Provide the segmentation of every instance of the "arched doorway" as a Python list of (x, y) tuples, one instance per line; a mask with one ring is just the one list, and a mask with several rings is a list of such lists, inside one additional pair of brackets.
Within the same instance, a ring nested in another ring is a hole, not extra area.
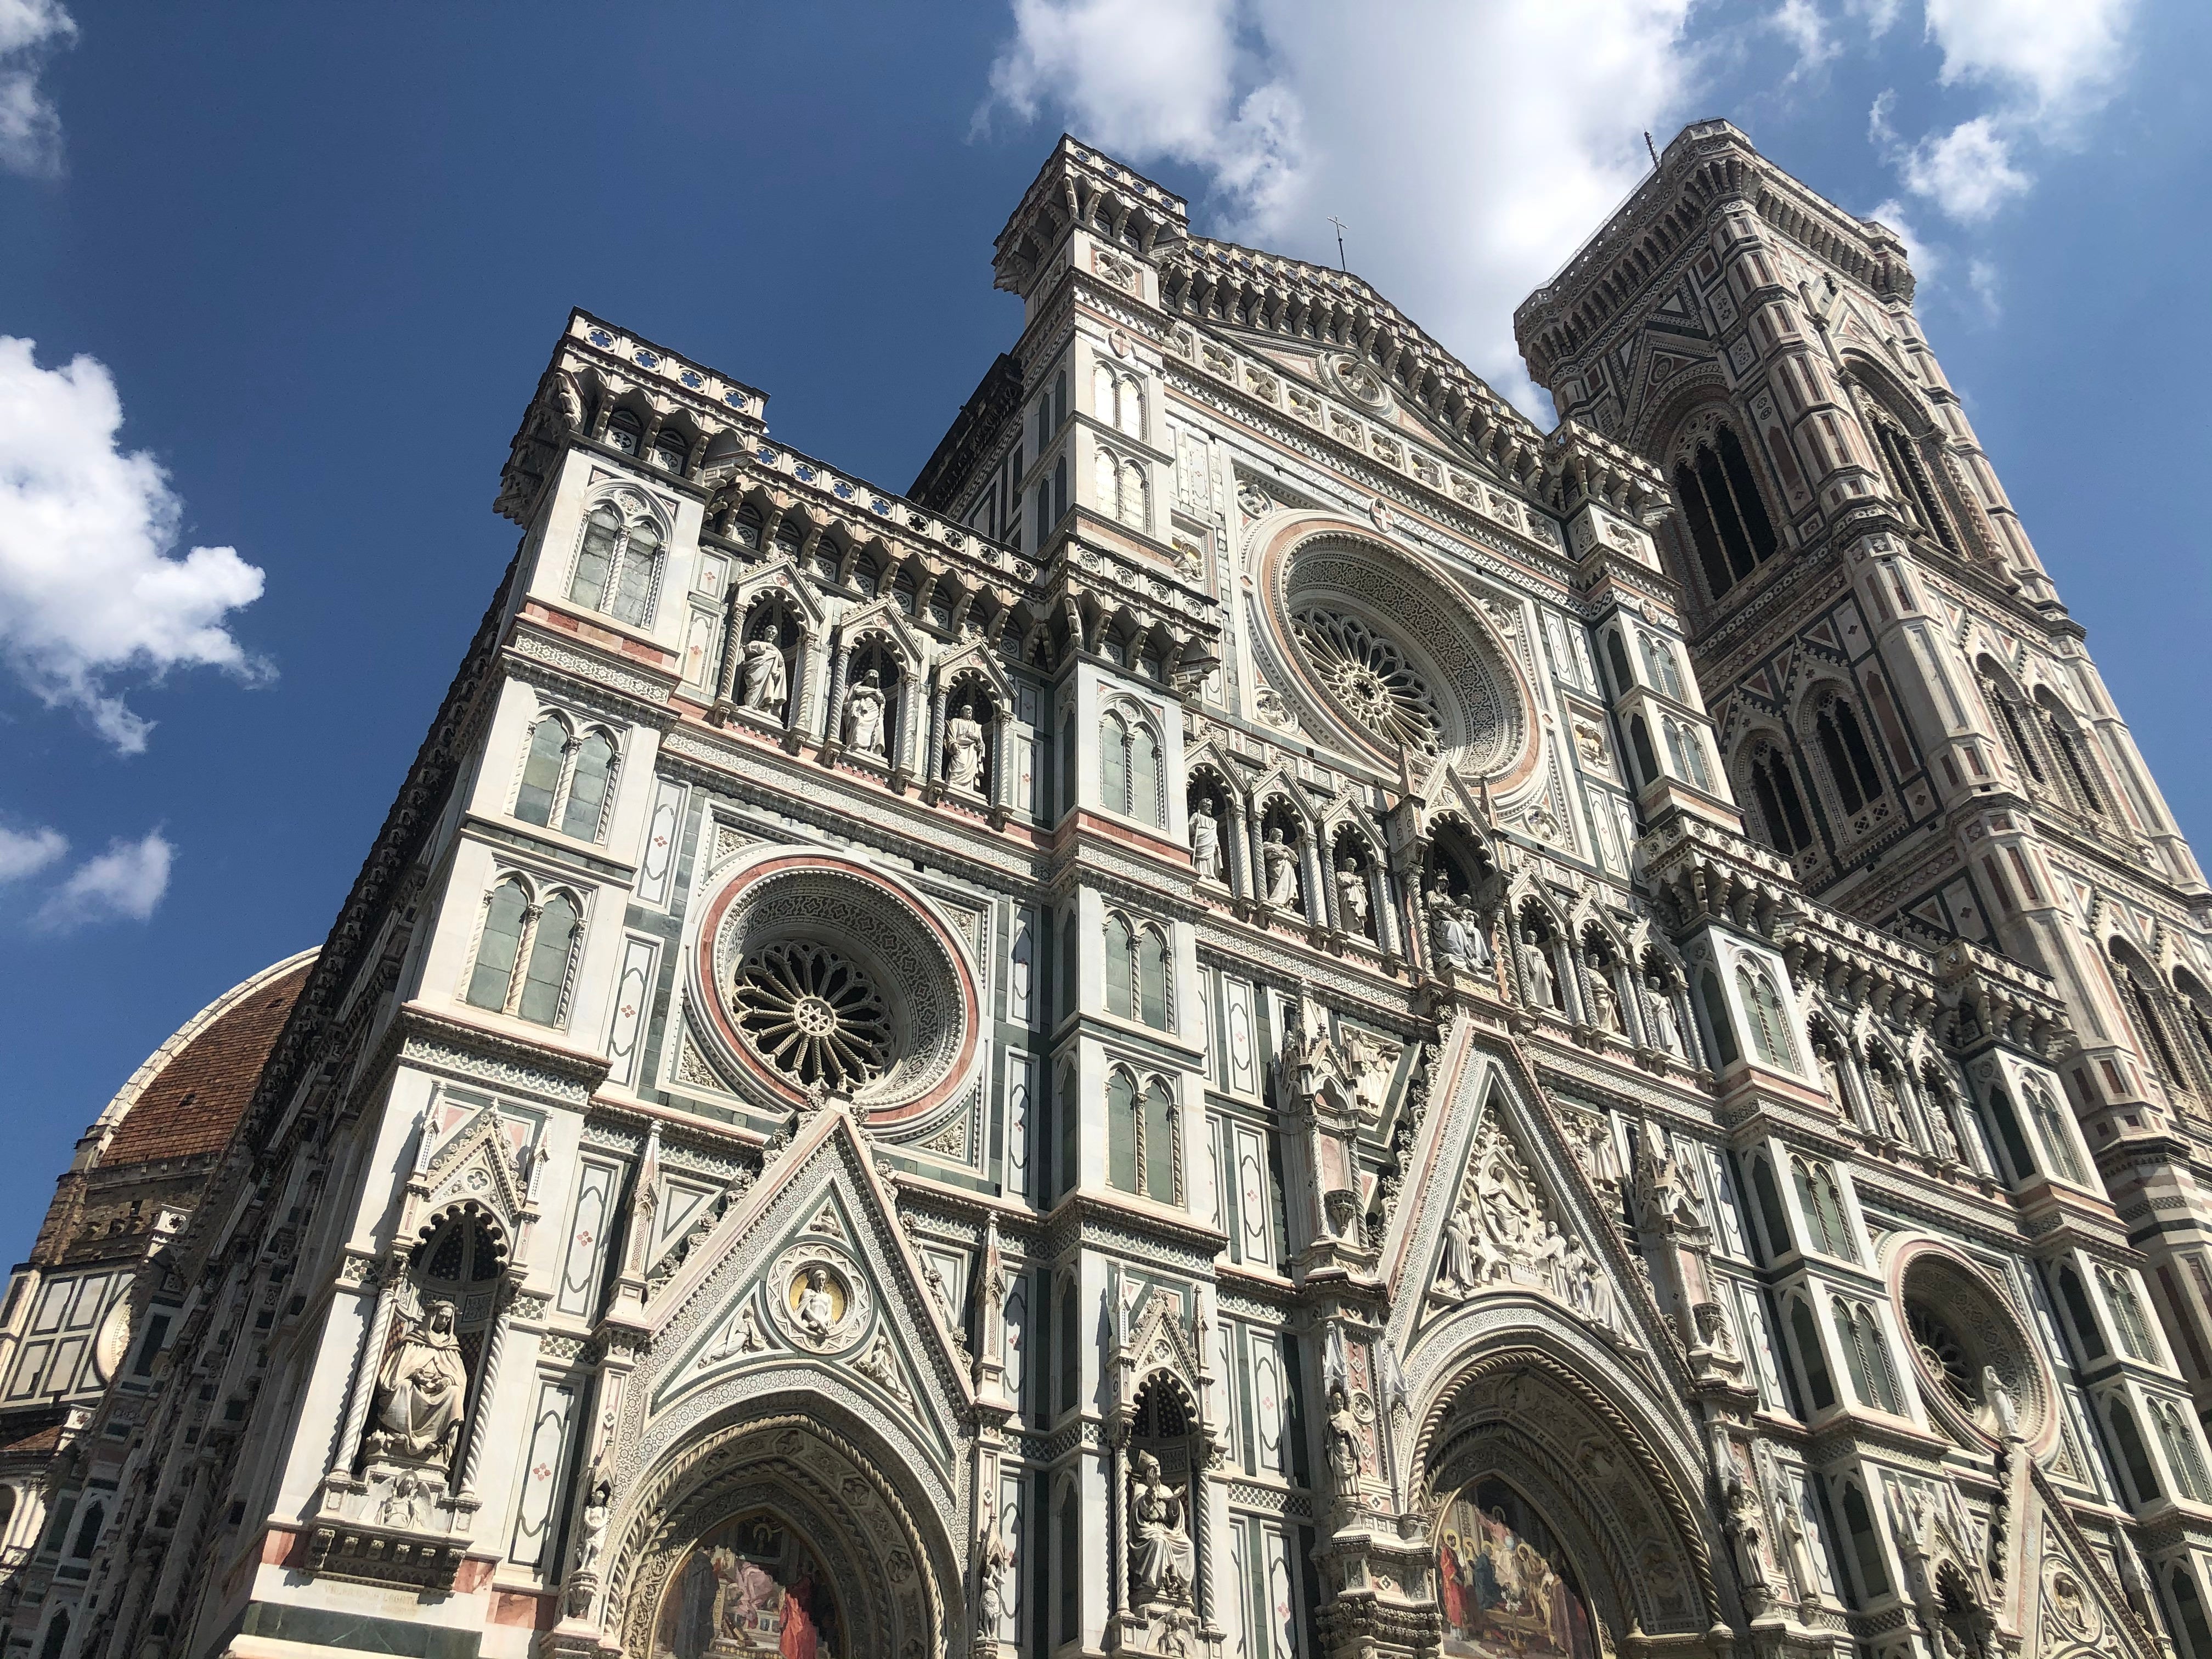
[(1600, 1659), (1596, 1620), (1566, 1548), (1539, 1511), (1510, 1483), (1493, 1475), (1461, 1487), (1442, 1501), (1435, 1529), (1437, 1604), (1442, 1623), (1442, 1653), (1449, 1659)]
[(611, 1578), (607, 1621), (632, 1659), (926, 1659), (944, 1651), (960, 1613), (959, 1566), (927, 1510), (910, 1500), (891, 1461), (874, 1453), (867, 1436), (835, 1424), (836, 1413), (820, 1404), (731, 1424), (689, 1440), (635, 1496)]
[(662, 1595), (652, 1650), (655, 1659), (702, 1659), (706, 1654), (776, 1656), (782, 1659), (851, 1659), (846, 1625), (826, 1559), (803, 1532), (774, 1508), (760, 1508), (720, 1522), (700, 1537), (673, 1571)]

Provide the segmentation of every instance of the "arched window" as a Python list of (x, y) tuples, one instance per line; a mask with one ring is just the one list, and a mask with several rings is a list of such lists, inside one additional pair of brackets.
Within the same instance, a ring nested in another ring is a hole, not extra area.
[(2159, 981), (2152, 969), (2127, 946), (2116, 941), (2111, 949), (2112, 975), (2144, 1040), (2141, 1045), (2157, 1072), (2167, 1085), (2184, 1089), (2189, 1085), (2166, 1025)]
[(1846, 1260), (1856, 1260), (1839, 1188), (1829, 1166), (1817, 1161), (1793, 1157), (1791, 1160), (1793, 1181), (1817, 1248), (1824, 1253)]
[(551, 1026), (560, 1022), (579, 919), (574, 902), (564, 894), (556, 895), (544, 905), (536, 922), (517, 1012), (523, 1019)]
[(1857, 1485), (1847, 1482), (1844, 1488), (1843, 1503), (1846, 1528), (1851, 1539), (1863, 1596), (1869, 1599), (1887, 1593), (1888, 1584), (1879, 1542), (1865, 1498)]
[(2079, 1275), (2069, 1267), (2060, 1268), (2057, 1279), (2061, 1297), (2081, 1346), (2084, 1360), (2093, 1361), (2104, 1356), (2108, 1351)]
[(465, 1000), (472, 1005), (496, 1011), (505, 1011), (520, 954), (528, 908), (528, 896), (520, 881), (510, 879), (499, 884), (491, 892)]
[(1846, 813), (1854, 813), (1881, 793), (1881, 778), (1854, 708), (1842, 696), (1832, 694), (1822, 702), (1815, 720), (1815, 735)]
[(1801, 1297), (1790, 1299), (1790, 1328), (1813, 1409), (1818, 1411), (1833, 1407), (1837, 1401), (1831, 1375), (1826, 1366), (1811, 1311)]
[(1164, 1079), (1154, 1078), (1145, 1091), (1140, 1131), (1145, 1195), (1158, 1202), (1170, 1205), (1178, 1201), (1178, 1121), (1172, 1093)]
[(653, 459), (655, 465), (664, 471), (680, 476), (684, 473), (688, 457), (688, 447), (682, 434), (664, 427), (655, 435), (653, 446)]
[(658, 581), (661, 538), (657, 527), (642, 517), (626, 521), (613, 502), (602, 502), (588, 514), (569, 586), (569, 600), (611, 615), (625, 623), (641, 627), (649, 623)]
[(1106, 1087), (1106, 1106), (1109, 1184), (1120, 1190), (1133, 1193), (1139, 1192), (1139, 1128), (1137, 1109), (1138, 1086), (1133, 1075), (1118, 1067), (1109, 1074)]
[(70, 1624), (69, 1612), (65, 1609), (56, 1613), (46, 1627), (40, 1648), (40, 1659), (58, 1659), (66, 1644)]
[(1712, 598), (1717, 599), (1778, 550), (1778, 541), (1740, 442), (1729, 428), (1721, 427), (1710, 442), (1699, 442), (1693, 456), (1674, 468), (1674, 492)]
[(1849, 1303), (1838, 1297), (1832, 1298), (1832, 1316), (1850, 1377), (1853, 1394), (1859, 1402), (1894, 1414), (1899, 1409), (1879, 1322), (1873, 1307), (1864, 1303)]
[(1661, 775), (1661, 769), (1657, 762), (1646, 722), (1643, 714), (1636, 714), (1631, 717), (1630, 727), (1632, 744), (1639, 771), (1641, 782), (1648, 783)]
[(1709, 968), (1699, 970), (1698, 987), (1705, 1006), (1716, 1055), (1723, 1066), (1735, 1063), (1740, 1056), (1726, 999), (1718, 978)]
[(549, 713), (542, 715), (532, 731), (516, 796), (514, 816), (526, 823), (551, 828), (556, 822), (561, 834), (594, 842), (600, 838), (617, 755), (614, 740), (605, 730), (594, 728), (579, 744), (561, 716)]
[(1055, 459), (1052, 482), (1053, 521), (1056, 525), (1066, 514), (1068, 503), (1068, 473), (1066, 455), (1063, 453)]
[(606, 431), (606, 442), (627, 455), (636, 456), (639, 453), (643, 435), (643, 422), (634, 411), (624, 409), (616, 410), (611, 416)]
[(1150, 524), (1149, 484), (1142, 465), (1134, 459), (1124, 459), (1119, 467), (1116, 514), (1123, 523), (1140, 531), (1147, 529)]
[(2042, 786), (2048, 782), (2035, 744), (2032, 740), (2020, 707), (1994, 676), (1984, 658), (1978, 666), (1982, 690), (1986, 702), (1996, 714), (2014, 757), (2034, 785)]
[(1110, 710), (1101, 719), (1100, 764), (1102, 804), (1108, 810), (1156, 825), (1161, 822), (1161, 782), (1158, 744), (1148, 725), (1118, 710)]
[(2170, 1581), (2173, 1602), (2186, 1637), (2188, 1650), (2193, 1659), (2212, 1659), (2212, 1621), (2208, 1621), (2202, 1598), (2186, 1564), (2174, 1567)]
[(2037, 1130), (2057, 1172), (2064, 1179), (2079, 1185), (2087, 1185), (2087, 1177), (2067, 1123), (2049, 1091), (2039, 1085), (2030, 1084), (2025, 1092)]
[(1794, 1245), (1771, 1167), (1765, 1157), (1756, 1157), (1751, 1162), (1752, 1183), (1766, 1240), (1769, 1261), (1787, 1254)]
[(2130, 1274), (2123, 1270), (2100, 1268), (2097, 1273), (2122, 1345), (2128, 1356), (2138, 1360), (2155, 1362), (2157, 1357), (2149, 1330), (2148, 1318)]
[(1616, 695), (1626, 695), (1636, 684), (1631, 670), (1627, 655), (1618, 631), (1608, 629), (1605, 635), (1607, 653), (1615, 682)]
[(1797, 1068), (1786, 1019), (1778, 992), (1765, 969), (1747, 963), (1736, 964), (1737, 986), (1750, 1026), (1754, 1051), (1760, 1060), (1777, 1068), (1795, 1072)]
[(1683, 700), (1683, 687), (1672, 648), (1667, 642), (1650, 634), (1638, 634), (1639, 648), (1650, 684), (1665, 695), (1679, 702)]
[(2161, 1490), (2133, 1415), (2123, 1397), (2115, 1394), (2109, 1401), (2108, 1413), (2114, 1437), (2139, 1504), (2153, 1503), (2160, 1498)]
[(1067, 416), (1068, 385), (1066, 371), (1063, 368), (1055, 374), (1053, 390), (1053, 424), (1055, 433), (1065, 422)]
[(1785, 855), (1793, 855), (1810, 846), (1813, 839), (1808, 817), (1790, 763), (1777, 748), (1763, 744), (1754, 751), (1748, 769), (1752, 788), (1770, 844)]
[(1058, 1588), (1055, 1640), (1060, 1645), (1077, 1642), (1080, 1637), (1080, 1517), (1076, 1485), (1071, 1479), (1060, 1495), (1056, 1521), (1058, 1538)]
[(1149, 727), (1140, 724), (1132, 729), (1129, 739), (1129, 804), (1127, 809), (1128, 815), (1157, 826), (1160, 821), (1160, 766), (1157, 741)]
[(1877, 419), (1873, 423), (1882, 463), (1893, 490), (1920, 527), (1937, 538), (1946, 549), (1956, 556), (1960, 550), (1949, 515), (1942, 509), (1917, 445), (1890, 421)]
[(550, 824), (565, 771), (569, 732), (559, 718), (549, 715), (541, 718), (532, 731), (513, 814), (520, 820), (543, 827)]
[(1164, 934), (1156, 927), (1147, 927), (1140, 937), (1137, 947), (1138, 1016), (1143, 1024), (1158, 1030), (1169, 1029), (1171, 1018), (1170, 997), (1170, 948)]
[(2182, 1411), (2170, 1400), (2153, 1399), (2149, 1407), (2180, 1496), (2187, 1501), (2204, 1503), (2212, 1489), (2197, 1436)]
[(1667, 741), (1676, 774), (1698, 788), (1710, 791), (1711, 785), (1700, 741), (1695, 732), (1670, 719), (1662, 721)]
[(1058, 1332), (1060, 1352), (1060, 1408), (1062, 1413), (1076, 1409), (1080, 1403), (1082, 1378), (1081, 1370), (1082, 1334), (1079, 1325), (1079, 1308), (1077, 1283), (1072, 1275), (1064, 1280), (1059, 1303)]
[(86, 1508), (81, 1516), (71, 1550), (72, 1556), (80, 1559), (89, 1559), (96, 1547), (105, 1519), (104, 1507), (97, 1502)]
[(2081, 806), (2092, 815), (2103, 816), (2107, 809), (2095, 780), (2095, 765), (2086, 748), (2087, 738), (2047, 690), (2039, 696), (2038, 706), (2045, 735)]
[(561, 824), (562, 833), (583, 840), (598, 841), (602, 830), (605, 808), (615, 758), (615, 746), (606, 732), (594, 730), (580, 745), (568, 785), (568, 797)]
[(1135, 933), (1128, 921), (1118, 914), (1109, 913), (1105, 920), (1103, 969), (1106, 985), (1106, 1005), (1109, 1014), (1125, 1018), (1133, 1017), (1135, 972)]

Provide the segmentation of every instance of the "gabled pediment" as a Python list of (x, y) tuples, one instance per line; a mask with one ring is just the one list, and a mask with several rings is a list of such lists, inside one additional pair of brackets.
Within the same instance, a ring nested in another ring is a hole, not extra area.
[(856, 1409), (904, 1420), (949, 1480), (955, 1479), (958, 1425), (973, 1399), (967, 1360), (930, 1288), (928, 1272), (908, 1241), (861, 1136), (846, 1110), (835, 1103), (818, 1108), (793, 1143), (690, 1252), (681, 1269), (647, 1307), (648, 1358), (640, 1364), (638, 1386), (646, 1433), (652, 1439), (708, 1416), (738, 1395), (762, 1389), (818, 1389)]

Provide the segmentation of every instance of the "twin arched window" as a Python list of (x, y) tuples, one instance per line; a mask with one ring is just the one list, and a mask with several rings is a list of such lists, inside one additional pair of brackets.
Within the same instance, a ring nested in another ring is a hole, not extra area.
[(2072, 719), (2046, 690), (2039, 696), (2038, 705), (2045, 732), (2080, 805), (2093, 816), (2103, 816), (2106, 810), (2103, 794), (2097, 786), (2095, 764), (2087, 750), (2087, 738), (2075, 726)]
[(1820, 704), (1814, 720), (1814, 734), (1845, 813), (1855, 813), (1882, 793), (1881, 779), (1855, 709), (1846, 698), (1831, 692)]
[(1698, 788), (1709, 792), (1711, 788), (1711, 775), (1705, 761), (1702, 742), (1694, 730), (1668, 717), (1662, 721), (1675, 774)]
[(2099, 1267), (2096, 1272), (2123, 1346), (2130, 1358), (2154, 1362), (2157, 1356), (2150, 1333), (2149, 1322), (2131, 1274), (2124, 1270)]
[(1133, 459), (1116, 456), (1113, 452), (1101, 447), (1094, 455), (1094, 482), (1101, 508), (1130, 527), (1142, 531), (1149, 527), (1149, 486), (1142, 465)]
[(1959, 548), (1949, 517), (1942, 507), (1917, 447), (1901, 430), (1887, 420), (1877, 419), (1873, 423), (1880, 454), (1893, 490), (1905, 505), (1909, 514), (1923, 530), (1936, 537), (1948, 551), (1958, 555)]
[(1794, 1073), (1798, 1069), (1781, 1000), (1767, 971), (1747, 963), (1739, 963), (1735, 969), (1737, 988), (1751, 1032), (1755, 1055), (1765, 1064)]
[(1690, 459), (1677, 464), (1674, 471), (1674, 491), (1711, 597), (1717, 599), (1775, 554), (1779, 544), (1755, 483), (1749, 463), (1733, 430), (1722, 426), (1709, 442), (1700, 441)]
[(1790, 763), (1778, 749), (1764, 744), (1753, 752), (1748, 776), (1770, 844), (1786, 856), (1796, 854), (1812, 844), (1813, 837), (1808, 819)]
[(1179, 1203), (1180, 1171), (1178, 1118), (1172, 1091), (1166, 1079), (1155, 1075), (1140, 1086), (1133, 1073), (1118, 1066), (1109, 1073), (1107, 1085), (1108, 1176), (1111, 1186), (1167, 1204)]
[(1793, 1156), (1790, 1161), (1794, 1184), (1812, 1235), (1811, 1243), (1825, 1254), (1849, 1261), (1856, 1261), (1840, 1190), (1832, 1169), (1825, 1163)]
[(569, 973), (581, 931), (581, 908), (573, 894), (558, 890), (540, 902), (520, 876), (501, 880), (489, 894), (474, 963), (464, 997), (471, 1005), (550, 1026), (561, 1024), (565, 1013)]
[(515, 799), (514, 815), (526, 823), (557, 830), (563, 835), (596, 842), (602, 836), (617, 751), (611, 734), (593, 727), (579, 741), (558, 715), (543, 714), (532, 730)]
[(1170, 948), (1165, 933), (1157, 923), (1137, 923), (1118, 912), (1109, 912), (1104, 927), (1104, 961), (1107, 1012), (1122, 1018), (1133, 1018), (1158, 1030), (1171, 1029), (1173, 1016)]
[(1093, 411), (1098, 421), (1141, 442), (1146, 434), (1143, 386), (1135, 375), (1118, 373), (1103, 361), (1092, 365)]
[(1125, 709), (1109, 709), (1102, 718), (1099, 754), (1101, 799), (1106, 810), (1154, 825), (1162, 823), (1162, 767), (1158, 742), (1149, 723)]
[(1832, 1316), (1850, 1379), (1853, 1394), (1859, 1402), (1897, 1415), (1901, 1407), (1878, 1316), (1870, 1304), (1832, 1297)]
[(2212, 1498), (2212, 1476), (2209, 1476), (2197, 1438), (2183, 1411), (2170, 1399), (2152, 1398), (2148, 1406), (2181, 1497), (2191, 1502), (2203, 1503)]
[(1684, 690), (1674, 653), (1668, 642), (1647, 633), (1638, 635), (1639, 651), (1644, 665), (1647, 679), (1654, 688), (1678, 702), (1684, 701)]
[(649, 626), (659, 584), (662, 538), (657, 526), (641, 514), (627, 519), (613, 501), (601, 501), (586, 519), (569, 586), (569, 599), (637, 627)]
[(2039, 1135), (2057, 1174), (2076, 1185), (2087, 1185), (2087, 1177), (2065, 1121), (2048, 1089), (2032, 1082), (2024, 1091)]

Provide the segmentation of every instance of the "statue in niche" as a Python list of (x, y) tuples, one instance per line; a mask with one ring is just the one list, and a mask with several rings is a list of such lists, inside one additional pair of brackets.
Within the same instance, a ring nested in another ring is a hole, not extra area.
[(1210, 799), (1193, 805), (1188, 816), (1188, 836), (1194, 873), (1200, 879), (1218, 882), (1224, 878), (1221, 835), (1218, 822), (1213, 814)]
[(611, 1516), (611, 1484), (604, 1475), (595, 1474), (581, 1516), (577, 1555), (577, 1571), (585, 1573), (595, 1572), (604, 1549), (605, 1539)]
[(1741, 1473), (1731, 1471), (1726, 1484), (1724, 1526), (1735, 1545), (1739, 1566), (1746, 1589), (1763, 1596), (1766, 1593), (1768, 1583), (1758, 1497)]
[(1267, 829), (1262, 848), (1266, 899), (1271, 905), (1295, 909), (1299, 904), (1299, 882), (1297, 849), (1286, 842), (1279, 824)]
[(984, 1502), (978, 1560), (978, 1635), (986, 1640), (995, 1640), (1009, 1611), (1006, 1591), (1006, 1577), (1012, 1563), (1012, 1553), (997, 1522), (995, 1508), (987, 1496)]
[(1645, 1152), (1638, 1184), (1638, 1198), (1646, 1218), (1653, 1224), (1670, 1233), (1682, 1228), (1694, 1229), (1705, 1226), (1705, 1217), (1690, 1172), (1658, 1133), (1647, 1125), (1642, 1136)]
[(744, 650), (741, 706), (746, 708), (781, 715), (785, 710), (787, 691), (787, 671), (781, 648), (775, 639), (763, 637), (747, 642)]
[(1654, 973), (1648, 981), (1652, 995), (1648, 1006), (1650, 1031), (1654, 1046), (1668, 1053), (1680, 1056), (1684, 1052), (1673, 995), (1662, 977)]
[(1523, 936), (1523, 955), (1532, 1000), (1535, 1006), (1554, 1008), (1560, 1006), (1557, 975), (1548, 951), (1536, 930), (1532, 927), (1525, 931)]
[(449, 1465), (459, 1439), (469, 1378), (455, 1332), (457, 1310), (453, 1301), (434, 1300), (390, 1351), (380, 1372), (376, 1413), (377, 1428), (368, 1437), (367, 1448), (371, 1455), (442, 1467)]
[(947, 726), (945, 744), (945, 781), (949, 787), (980, 793), (985, 756), (985, 736), (971, 703), (964, 702)]
[(1431, 883), (1427, 899), (1430, 943), (1437, 965), (1463, 972), (1472, 972), (1489, 966), (1490, 954), (1480, 923), (1470, 908), (1455, 900), (1441, 878)]
[(1907, 1141), (1909, 1137), (1897, 1088), (1886, 1066), (1875, 1065), (1867, 1068), (1875, 1104), (1877, 1133), (1887, 1139), (1900, 1143)]
[(860, 682), (848, 693), (842, 720), (844, 744), (849, 752), (882, 758), (885, 752), (885, 717), (887, 700), (876, 669), (871, 668), (864, 672)]
[(1364, 1466), (1361, 1425), (1349, 1402), (1345, 1386), (1340, 1382), (1329, 1384), (1327, 1423), (1328, 1458), (1337, 1492), (1348, 1498), (1357, 1492)]
[(2008, 1440), (2019, 1437), (2021, 1432), (2016, 1397), (1993, 1365), (1984, 1365), (1981, 1381), (1984, 1398), (1997, 1418), (2003, 1438)]
[(1603, 970), (1595, 969), (1589, 975), (1589, 995), (1592, 1024), (1600, 1029), (1617, 1034), (1624, 1031), (1623, 1016), (1618, 995)]
[(1140, 1604), (1182, 1605), (1189, 1601), (1194, 1554), (1185, 1520), (1185, 1495), (1164, 1479), (1156, 1455), (1139, 1449), (1133, 1459), (1130, 1504), (1134, 1540), (1131, 1564)]
[(1339, 858), (1334, 876), (1340, 915), (1345, 932), (1361, 937), (1370, 937), (1369, 899), (1365, 873), (1348, 854)]

